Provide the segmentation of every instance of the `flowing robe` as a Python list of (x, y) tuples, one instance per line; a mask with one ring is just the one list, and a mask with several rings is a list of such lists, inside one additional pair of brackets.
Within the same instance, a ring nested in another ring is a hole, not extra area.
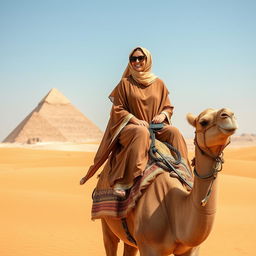
[[(172, 115), (173, 109), (168, 96), (169, 92), (161, 79), (156, 78), (153, 83), (147, 86), (144, 86), (138, 83), (130, 76), (122, 79), (112, 92), (109, 97), (113, 103), (109, 121), (101, 143), (95, 157), (93, 165), (89, 169), (87, 174), (84, 178), (83, 183), (91, 177), (109, 157), (107, 165), (111, 169), (109, 176), (110, 184), (114, 184), (117, 179), (121, 179), (125, 174), (125, 166), (135, 164), (130, 162), (125, 162), (126, 159), (128, 159), (127, 155), (132, 149), (133, 144), (130, 144), (129, 141), (125, 142), (128, 145), (120, 145), (119, 140), (120, 135), (128, 129), (123, 129), (130, 124), (128, 123), (133, 116), (141, 120), (146, 120), (149, 124), (155, 116), (163, 112), (166, 116), (165, 122), (170, 124), (170, 119)], [(120, 154), (121, 151), (122, 157), (119, 158), (119, 163), (115, 158), (116, 154)], [(134, 178), (139, 174), (139, 170), (134, 174)], [(115, 168), (117, 164), (122, 168)], [(123, 162), (120, 166), (120, 161), (124, 161)], [(124, 139), (126, 136), (124, 133)]]

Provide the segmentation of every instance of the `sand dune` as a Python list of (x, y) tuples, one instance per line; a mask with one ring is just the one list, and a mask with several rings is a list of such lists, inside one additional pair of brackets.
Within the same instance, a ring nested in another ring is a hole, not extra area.
[[(0, 148), (0, 196), (1, 200), (0, 237), (0, 255), (7, 256), (64, 256), (105, 255), (102, 239), (100, 221), (90, 221), (91, 199), (91, 193), (95, 185), (96, 180), (94, 176), (85, 186), (79, 186), (79, 181), (92, 161), (95, 153), (87, 152), (38, 150), (18, 148)], [(256, 213), (256, 165), (256, 147), (249, 148), (235, 148), (227, 149), (225, 153), (226, 162), (222, 173), (219, 178), (218, 209), (214, 228), (210, 236), (201, 247), (201, 256), (227, 256), (254, 255), (256, 247), (255, 242), (256, 223), (255, 219)], [(121, 249), (118, 255), (122, 255)]]

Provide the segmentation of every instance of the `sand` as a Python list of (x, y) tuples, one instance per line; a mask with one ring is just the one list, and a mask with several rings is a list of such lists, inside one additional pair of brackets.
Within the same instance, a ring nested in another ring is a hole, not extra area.
[[(96, 256), (105, 255), (103, 246), (100, 221), (90, 221), (91, 199), (91, 194), (96, 182), (95, 176), (84, 186), (79, 186), (79, 181), (93, 160), (94, 152), (64, 151), (6, 147), (0, 147), (0, 196), (1, 200), (0, 225), (0, 256), (86, 256), (91, 255)], [(226, 149), (224, 170), (219, 177), (218, 207), (215, 224), (211, 234), (201, 247), (201, 256), (225, 256), (230, 255), (234, 256), (255, 255), (256, 245), (255, 241), (256, 225), (256, 147), (239, 147)], [(118, 255), (122, 255), (121, 249)]]

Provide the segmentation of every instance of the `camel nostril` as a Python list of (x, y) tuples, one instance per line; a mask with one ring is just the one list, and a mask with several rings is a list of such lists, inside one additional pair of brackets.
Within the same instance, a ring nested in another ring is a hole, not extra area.
[(224, 113), (221, 113), (220, 117), (222, 118), (226, 118), (230, 117), (227, 113), (223, 112)]

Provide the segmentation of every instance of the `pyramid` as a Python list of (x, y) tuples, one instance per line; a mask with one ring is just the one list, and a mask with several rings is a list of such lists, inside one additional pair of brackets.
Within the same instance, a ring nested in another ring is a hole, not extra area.
[(78, 109), (74, 107), (68, 99), (61, 93), (57, 89), (53, 88), (49, 92), (39, 103), (37, 107), (7, 136), (3, 142), (14, 143), (25, 143), (48, 142), (84, 142), (97, 141), (101, 140), (103, 134), (100, 129), (81, 113)]

